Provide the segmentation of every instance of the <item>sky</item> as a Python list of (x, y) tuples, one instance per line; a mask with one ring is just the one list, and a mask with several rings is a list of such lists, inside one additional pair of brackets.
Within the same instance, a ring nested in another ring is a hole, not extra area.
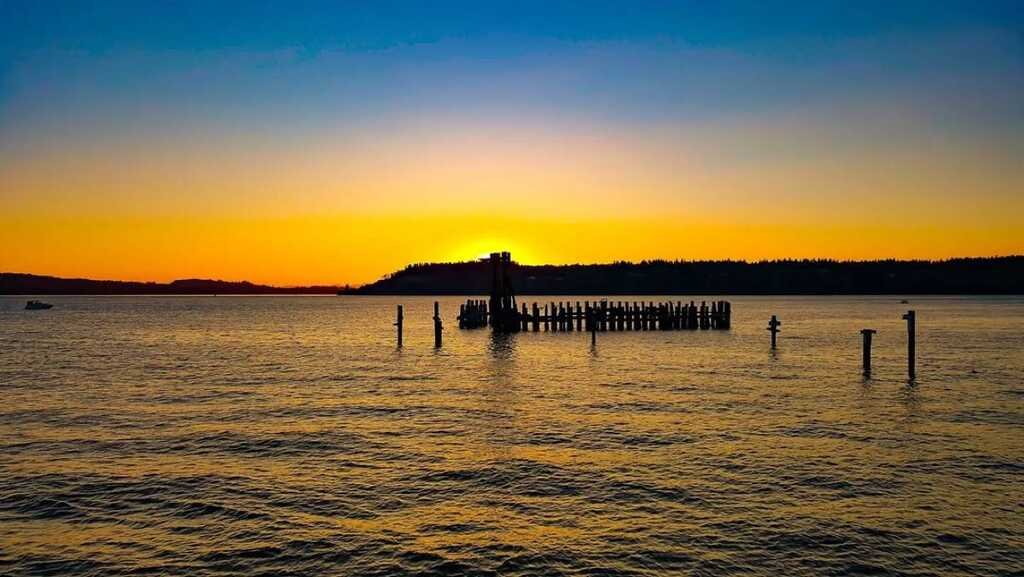
[(350, 2), (190, 2), (0, 0), (0, 271), (111, 279), (164, 281), (198, 277), (287, 285), (365, 283), (414, 262), (467, 260), (495, 250), (509, 250), (520, 263), (563, 263), (653, 259), (936, 258), (1024, 254), (1024, 8), (1017, 2), (834, 2)]

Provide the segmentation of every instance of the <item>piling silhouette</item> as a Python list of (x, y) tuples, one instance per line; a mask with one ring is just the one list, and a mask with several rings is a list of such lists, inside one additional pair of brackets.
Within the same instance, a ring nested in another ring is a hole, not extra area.
[(769, 322), (767, 330), (771, 332), (771, 349), (776, 349), (776, 340), (777, 334), (781, 331), (780, 327), (782, 323), (778, 320), (776, 315), (772, 315), (772, 316)]
[(911, 381), (916, 378), (916, 311), (910, 310), (901, 317), (907, 322), (908, 350), (907, 356), (908, 366), (908, 376)]
[(860, 331), (863, 339), (862, 348), (862, 361), (863, 375), (866, 377), (870, 377), (871, 371), (871, 356), (872, 336), (878, 331), (865, 328)]
[(403, 345), (403, 324), (404, 320), (403, 313), (403, 305), (397, 305), (396, 321), (394, 325), (397, 329), (397, 345), (400, 349)]
[(434, 326), (434, 344), (435, 348), (441, 348), (442, 344), (442, 321), (439, 309), (439, 302), (435, 301), (434, 304), (434, 314), (433, 318)]

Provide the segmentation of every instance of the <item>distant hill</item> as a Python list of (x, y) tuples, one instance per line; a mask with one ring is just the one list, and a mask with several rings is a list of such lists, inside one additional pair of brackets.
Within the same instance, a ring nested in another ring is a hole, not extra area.
[(183, 279), (165, 283), (72, 279), (16, 273), (0, 273), (0, 294), (26, 294), (30, 295), (59, 294), (79, 294), (83, 295), (118, 294), (335, 294), (340, 288), (335, 286), (287, 287), (277, 287), (255, 284), (244, 281), (240, 282), (200, 279)]
[[(781, 260), (749, 263), (741, 261), (651, 261), (589, 265), (537, 266), (513, 264), (510, 279), (518, 294), (586, 295), (705, 294), (1024, 294), (1024, 255), (988, 258), (962, 258), (939, 261), (886, 261)], [(470, 295), (486, 294), (490, 286), (490, 265), (483, 261), (471, 262), (411, 265), (374, 283), (349, 291), (358, 294), (447, 294)]]

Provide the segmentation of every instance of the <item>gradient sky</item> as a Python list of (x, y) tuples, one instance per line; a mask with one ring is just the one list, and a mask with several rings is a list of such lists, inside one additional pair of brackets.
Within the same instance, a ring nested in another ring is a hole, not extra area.
[(653, 258), (933, 258), (1024, 253), (1024, 11), (1019, 2), (519, 2), (487, 7), (478, 2), (64, 2), (0, 0), (0, 271), (154, 281), (201, 276), (282, 284), (367, 282), (411, 262), (466, 259), (505, 248), (523, 262), (599, 262)]

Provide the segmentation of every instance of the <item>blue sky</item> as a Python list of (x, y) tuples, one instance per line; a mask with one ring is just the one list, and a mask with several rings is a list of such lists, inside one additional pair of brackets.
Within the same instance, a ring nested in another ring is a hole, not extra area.
[[(934, 91), (977, 81), (981, 91), (1015, 90), (1020, 87), (1022, 10), (1015, 2), (684, 2), (674, 3), (522, 2), (483, 6), (479, 3), (391, 2), (5, 2), (0, 35), (0, 122), (35, 113), (50, 117), (47, 101), (55, 99), (83, 120), (139, 106), (148, 114), (164, 100), (183, 114), (254, 114), (270, 120), (283, 115), (291, 122), (346, 112), (400, 114), (428, 106), (489, 112), (501, 107), (533, 107), (554, 116), (583, 114), (627, 118), (691, 116), (732, 109), (744, 112), (798, 105), (804, 100), (858, 97), (857, 92), (890, 93), (897, 99), (934, 96)], [(1017, 106), (996, 101), (995, 106), (1012, 114)], [(307, 107), (303, 115), (287, 108)]]
[(462, 2), (269, 2), (179, 1), (173, 2), (103, 1), (3, 1), (5, 49), (16, 52), (51, 47), (100, 52), (121, 49), (211, 50), (232, 48), (262, 50), (296, 46), (313, 51), (325, 49), (376, 49), (455, 38), (484, 39), (505, 36), (505, 40), (490, 45), (491, 51), (515, 51), (537, 37), (576, 41), (625, 41), (660, 37), (700, 46), (742, 45), (788, 38), (826, 38), (945, 28), (990, 27), (1019, 32), (1022, 19), (1020, 3), (1009, 1), (969, 2), (959, 1), (847, 2), (828, 0), (813, 2), (730, 1), (714, 2), (520, 2), (498, 3)]

